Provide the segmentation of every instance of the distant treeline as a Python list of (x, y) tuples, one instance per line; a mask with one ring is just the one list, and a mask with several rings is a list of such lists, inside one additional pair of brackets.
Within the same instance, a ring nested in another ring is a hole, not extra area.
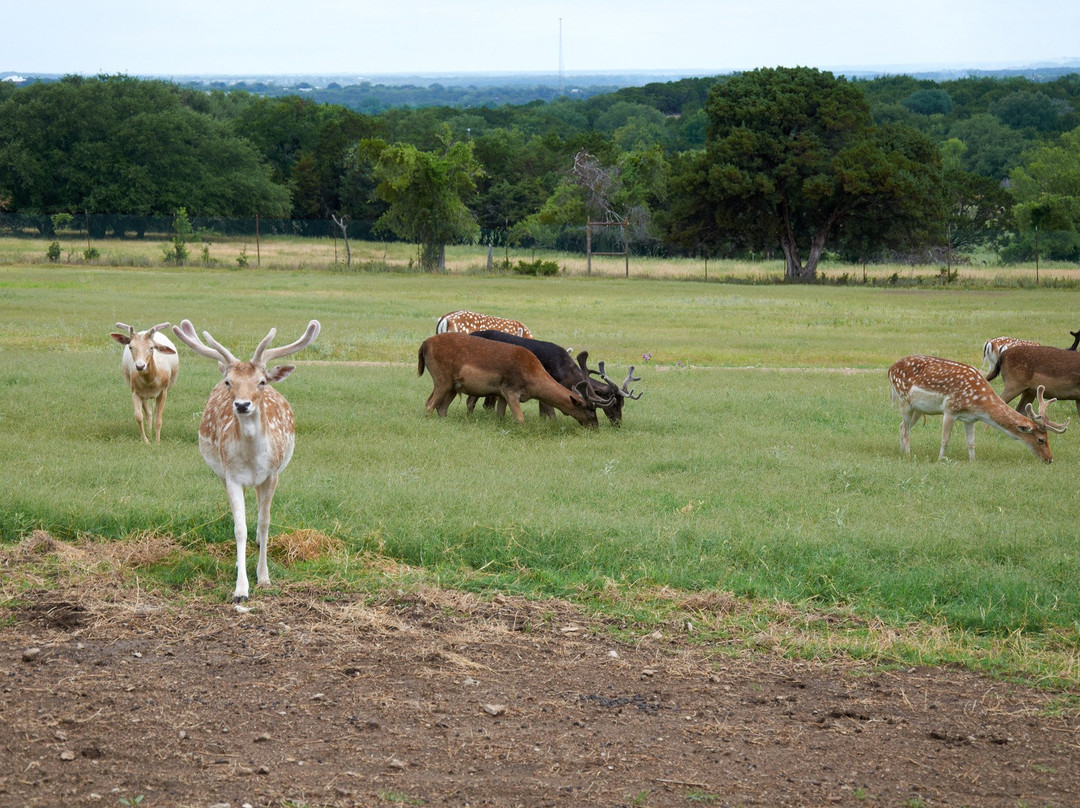
[[(192, 217), (349, 221), (348, 231), (420, 240), (424, 216), (446, 211), (439, 238), (513, 240), (551, 246), (591, 218), (626, 221), (632, 249), (655, 253), (724, 255), (779, 248), (764, 227), (756, 245), (720, 213), (723, 163), (738, 157), (729, 136), (745, 123), (727, 105), (728, 87), (758, 81), (768, 103), (776, 102), (771, 83), (786, 75), (818, 121), (836, 87), (858, 113), (843, 122), (856, 142), (866, 138), (864, 158), (893, 154), (880, 165), (902, 177), (922, 164), (942, 191), (918, 227), (895, 228), (895, 209), (882, 205), (874, 214), (829, 234), (826, 249), (865, 260), (906, 245), (921, 256), (992, 248), (1008, 259), (1026, 260), (1035, 256), (1080, 260), (1080, 183), (1080, 78), (1048, 69), (1007, 76), (971, 75), (943, 80), (903, 75), (846, 79), (802, 68), (665, 81), (623, 88), (479, 84), (473, 86), (356, 84), (287, 88), (272, 84), (181, 84), (123, 76), (69, 77), (20, 85), (0, 81), (0, 209), (46, 223), (53, 214), (168, 216), (183, 208)], [(770, 166), (759, 163), (760, 177), (744, 187), (771, 188)]]

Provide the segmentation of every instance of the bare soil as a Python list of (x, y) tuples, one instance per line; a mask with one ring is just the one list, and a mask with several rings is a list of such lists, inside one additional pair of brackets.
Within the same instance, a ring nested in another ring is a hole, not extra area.
[(811, 663), (764, 653), (733, 657), (654, 631), (624, 643), (569, 604), (500, 597), (490, 601), (446, 590), (393, 591), (378, 599), (316, 591), (255, 594), (249, 613), (230, 606), (126, 591), (112, 593), (64, 582), (21, 595), (0, 611), (0, 805), (5, 806), (510, 806), (1068, 806), (1080, 803), (1080, 719), (1054, 710), (1056, 694), (952, 670), (926, 668), (886, 671), (849, 662)]

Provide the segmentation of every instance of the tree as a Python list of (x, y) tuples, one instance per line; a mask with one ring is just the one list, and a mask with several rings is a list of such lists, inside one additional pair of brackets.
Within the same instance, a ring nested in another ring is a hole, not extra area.
[(376, 193), (389, 206), (377, 223), (378, 228), (389, 230), (399, 237), (417, 242), (420, 246), (420, 265), (427, 270), (445, 269), (445, 247), (447, 243), (476, 237), (478, 230), (477, 221), (463, 198), (475, 194), (480, 167), (474, 156), (471, 142), (445, 143), (442, 152), (422, 152), (412, 145), (400, 144), (389, 146), (382, 152), (375, 170), (378, 181)]
[(1033, 248), (1037, 256), (1040, 252), (1046, 257), (1074, 260), (1080, 259), (1080, 127), (1061, 136), (1057, 141), (1040, 146), (1024, 154), (1021, 165), (1014, 169), (1010, 175), (1012, 196), (1016, 201), (1015, 214), (1019, 228), (1020, 242), (1009, 251), (1012, 258), (1022, 257)]
[(11, 195), (13, 210), (46, 214), (66, 210), (95, 213), (165, 214), (184, 206), (194, 215), (281, 215), (289, 209), (289, 188), (272, 182), (270, 171), (253, 145), (234, 134), (228, 123), (188, 107), (180, 90), (164, 82), (139, 80), (120, 76), (89, 79), (71, 75), (56, 83), (38, 84), (20, 90), (0, 105), (0, 195)]
[[(780, 68), (751, 71), (713, 88), (707, 107), (710, 121), (706, 152), (709, 165), (708, 192), (716, 208), (716, 225), (756, 250), (779, 246), (785, 258), (785, 278), (790, 281), (812, 282), (829, 239), (851, 218), (868, 215), (900, 204), (907, 213), (932, 190), (933, 179), (940, 174), (940, 157), (926, 138), (908, 126), (881, 133), (873, 125), (867, 101), (859, 87), (825, 72), (807, 68)], [(924, 152), (929, 163), (921, 164), (910, 156), (914, 150)], [(888, 218), (881, 218), (881, 227), (888, 227)]]

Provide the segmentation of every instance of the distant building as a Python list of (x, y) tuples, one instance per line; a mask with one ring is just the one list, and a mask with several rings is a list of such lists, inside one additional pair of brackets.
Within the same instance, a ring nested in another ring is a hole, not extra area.
[(18, 75), (10, 75), (0, 80), (15, 83), (26, 83), (27, 79)]

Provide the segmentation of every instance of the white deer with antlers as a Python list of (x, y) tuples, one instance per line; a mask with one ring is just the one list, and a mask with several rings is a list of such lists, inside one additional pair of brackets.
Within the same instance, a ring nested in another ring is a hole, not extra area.
[(297, 352), (311, 344), (320, 332), (320, 322), (311, 319), (303, 336), (291, 344), (276, 348), (268, 347), (277, 332), (273, 328), (258, 346), (250, 362), (242, 362), (204, 330), (205, 344), (199, 339), (191, 322), (186, 319), (172, 329), (176, 336), (198, 354), (216, 360), (224, 377), (213, 389), (205, 406), (199, 429), (199, 449), (207, 463), (224, 483), (233, 518), (237, 555), (237, 579), (233, 599), (237, 604), (248, 599), (249, 591), (246, 564), (247, 525), (246, 521), (245, 488), (256, 487), (258, 513), (257, 530), (258, 553), (257, 580), (260, 586), (269, 585), (267, 549), (271, 504), (280, 474), (291, 460), (295, 444), (294, 417), (288, 402), (270, 384), (288, 378), (295, 368), (288, 364), (267, 370), (266, 363)]
[(943, 428), (939, 459), (944, 459), (954, 421), (964, 423), (969, 459), (974, 460), (974, 421), (983, 421), (1025, 444), (1047, 464), (1053, 461), (1047, 438), (1048, 431), (1063, 433), (1069, 424), (1056, 424), (1046, 418), (1047, 406), (1057, 399), (1043, 400), (1044, 387), (1038, 387), (1038, 413), (1034, 411), (1029, 403), (1025, 409), (1026, 416), (1014, 410), (1000, 398), (980, 372), (970, 365), (936, 357), (915, 355), (906, 357), (893, 364), (888, 371), (894, 400), (899, 400), (902, 419), (900, 430), (902, 451), (910, 454), (910, 427), (922, 416), (939, 413), (943, 415)]

